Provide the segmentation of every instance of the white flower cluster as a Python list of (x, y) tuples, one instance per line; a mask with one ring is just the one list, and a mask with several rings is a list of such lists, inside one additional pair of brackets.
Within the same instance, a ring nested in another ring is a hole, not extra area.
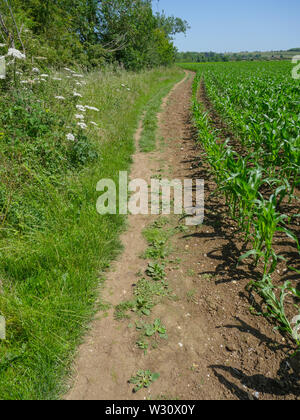
[(21, 52), (18, 50), (14, 48), (10, 48), (8, 51), (7, 55), (5, 56), (19, 59), (24, 60), (26, 59), (26, 55)]
[[(76, 109), (82, 113), (76, 113), (74, 116), (77, 121), (77, 126), (84, 130), (88, 129), (88, 125), (85, 122), (85, 114), (87, 110), (97, 112), (101, 111), (99, 109), (93, 106), (77, 104)], [(79, 74), (67, 67), (63, 69), (72, 75), (65, 76), (69, 79), (74, 78), (78, 78), (82, 79), (85, 77), (81, 74)], [(76, 141), (75, 137), (71, 132), (66, 135), (67, 140), (72, 141), (72, 142)], [(82, 86), (87, 84), (84, 80), (78, 81), (74, 80), (76, 86), (82, 87)], [(73, 90), (73, 97), (78, 98), (84, 98), (77, 90)], [(55, 99), (63, 101), (66, 98), (62, 96), (55, 96)], [(97, 123), (91, 120), (90, 125), (98, 127)], [(57, 81), (61, 81), (63, 79), (56, 77), (52, 77), (52, 79)], [(43, 74), (39, 77), (48, 77), (48, 75)], [(32, 71), (34, 72), (34, 68)]]
[(95, 107), (87, 106), (86, 104), (85, 109), (91, 110), (97, 112), (99, 112), (99, 109)]
[(85, 117), (81, 114), (75, 114), (75, 118), (77, 119), (84, 120)]
[(66, 135), (67, 139), (67, 140), (71, 141), (75, 141), (75, 138), (73, 134), (71, 133), (70, 133)]
[(84, 106), (80, 105), (76, 105), (76, 107), (79, 111), (84, 112), (86, 112), (86, 110)]
[(82, 129), (87, 129), (88, 128), (87, 125), (83, 122), (79, 122), (77, 125)]

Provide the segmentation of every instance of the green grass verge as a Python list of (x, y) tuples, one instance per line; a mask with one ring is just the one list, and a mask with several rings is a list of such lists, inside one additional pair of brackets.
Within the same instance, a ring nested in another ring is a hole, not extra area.
[[(0, 341), (0, 400), (38, 400), (57, 399), (65, 390), (64, 383), (77, 347), (96, 309), (95, 304), (98, 294), (98, 287), (103, 281), (100, 276), (120, 250), (119, 234), (124, 229), (126, 218), (122, 216), (99, 216), (96, 211), (96, 183), (104, 177), (117, 181), (119, 170), (129, 170), (134, 149), (133, 136), (140, 116), (149, 99), (161, 92), (163, 97), (167, 88), (182, 76), (182, 71), (177, 68), (153, 70), (136, 74), (121, 71), (117, 73), (105, 72), (86, 76), (87, 85), (81, 89), (82, 102), (98, 107), (100, 112), (91, 116), (100, 128), (89, 132), (87, 136), (97, 152), (99, 157), (76, 171), (68, 171), (54, 182), (51, 177), (32, 170), (27, 180), (29, 186), (19, 185), (18, 190), (25, 202), (34, 202), (42, 215), (43, 223), (39, 226), (32, 225), (27, 229), (21, 231), (17, 229), (5, 232), (0, 238), (0, 314), (7, 319), (7, 339)], [(65, 108), (60, 105), (55, 112), (64, 113)]]
[(142, 134), (140, 140), (140, 148), (142, 152), (150, 152), (155, 150), (156, 146), (156, 137), (158, 124), (158, 120), (157, 115), (160, 111), (162, 103), (163, 98), (166, 97), (174, 85), (182, 79), (182, 74), (175, 77), (169, 77), (169, 80), (166, 80), (166, 86), (157, 93), (149, 102), (147, 106), (143, 122), (143, 129)]

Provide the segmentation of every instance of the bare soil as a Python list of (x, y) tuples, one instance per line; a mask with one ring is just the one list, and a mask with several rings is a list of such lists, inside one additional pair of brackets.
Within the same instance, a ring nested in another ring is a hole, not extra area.
[[(146, 399), (213, 400), (300, 399), (300, 359), (290, 357), (292, 350), (291, 346), (281, 334), (273, 330), (274, 325), (266, 319), (250, 314), (249, 307), (260, 303), (244, 289), (255, 274), (246, 264), (236, 269), (236, 263), (244, 248), (243, 238), (235, 232), (235, 226), (228, 218), (226, 208), (221, 198), (212, 194), (216, 188), (204, 159), (204, 152), (196, 141), (196, 135), (191, 121), (190, 104), (193, 74), (188, 72), (184, 81), (176, 85), (164, 103), (159, 120), (158, 147), (156, 152), (148, 154), (137, 152), (134, 158), (131, 177), (150, 180), (151, 176), (161, 173), (167, 178), (200, 178), (205, 180), (205, 225), (175, 234), (172, 239), (173, 251), (166, 261), (167, 280), (177, 296), (176, 300), (166, 299), (153, 309), (151, 319), (160, 318), (167, 328), (168, 340), (159, 341), (157, 348), (152, 349), (145, 355), (136, 345), (138, 333), (128, 326), (129, 320), (115, 321), (113, 307), (97, 316), (85, 341), (79, 350), (69, 393), (65, 398), (69, 400), (119, 400)], [(102, 300), (114, 306), (131, 297), (138, 273), (145, 270), (149, 261), (140, 258), (147, 246), (142, 233), (144, 228), (152, 223), (159, 216), (128, 216), (128, 230), (121, 237), (125, 250), (106, 275), (107, 280), (101, 294)], [(151, 387), (134, 394), (128, 380), (140, 369), (149, 369), (162, 375)], [(136, 135), (137, 144), (141, 131), (141, 125)], [(176, 260), (181, 262), (176, 266), (172, 262)]]

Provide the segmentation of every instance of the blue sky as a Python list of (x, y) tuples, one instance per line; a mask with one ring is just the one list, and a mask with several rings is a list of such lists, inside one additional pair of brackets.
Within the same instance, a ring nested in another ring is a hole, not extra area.
[(165, 10), (166, 14), (180, 17), (187, 20), (192, 27), (187, 36), (181, 35), (176, 36), (175, 44), (180, 51), (209, 51), (224, 52), (281, 50), (300, 47), (300, 0), (171, 0), (160, 0), (157, 7), (157, 1), (153, 0), (154, 11)]

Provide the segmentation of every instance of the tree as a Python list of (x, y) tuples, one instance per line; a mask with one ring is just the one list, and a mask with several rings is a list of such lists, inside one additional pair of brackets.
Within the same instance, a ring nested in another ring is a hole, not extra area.
[[(19, 24), (30, 32), (25, 38), (27, 50), (33, 55), (43, 56), (47, 57), (50, 64), (65, 65), (75, 63), (88, 67), (100, 65), (106, 60), (119, 62), (127, 68), (135, 70), (156, 65), (168, 64), (174, 61), (176, 51), (171, 38), (177, 33), (186, 31), (188, 27), (187, 23), (178, 18), (153, 13), (151, 0), (14, 0), (14, 13)], [(0, 9), (7, 9), (6, 4), (9, 0), (0, 0)]]

